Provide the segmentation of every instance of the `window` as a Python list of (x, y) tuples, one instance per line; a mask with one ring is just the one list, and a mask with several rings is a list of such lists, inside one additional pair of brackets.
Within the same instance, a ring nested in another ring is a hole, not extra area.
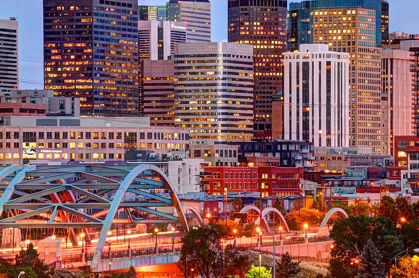
[(405, 141), (399, 141), (398, 143), (398, 147), (403, 148), (407, 147), (407, 142)]
[(52, 132), (47, 132), (47, 139), (52, 139)]
[(55, 132), (54, 134), (54, 138), (58, 140), (60, 139), (60, 133), (59, 132)]

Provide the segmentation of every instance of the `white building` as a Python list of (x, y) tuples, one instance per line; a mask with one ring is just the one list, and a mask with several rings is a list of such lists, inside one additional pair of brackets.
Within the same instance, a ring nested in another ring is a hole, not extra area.
[(185, 43), (187, 38), (187, 33), (186, 24), (182, 22), (156, 21), (138, 21), (138, 29), (139, 43), (138, 48), (140, 61), (145, 60), (166, 60), (170, 58), (174, 51), (174, 47), (175, 43)]
[(315, 147), (349, 147), (349, 55), (349, 54), (329, 51), (327, 45), (317, 44), (307, 45), (302, 44), (299, 52), (289, 53), (283, 53), (284, 69), (284, 140), (299, 140), (313, 142)]
[(171, 21), (180, 22), (185, 22), (187, 25), (188, 42), (211, 42), (211, 4), (209, 0), (169, 0), (167, 3), (167, 20)]
[(175, 63), (175, 94), (176, 98), (175, 127), (182, 127), (190, 129), (190, 137), (193, 143), (200, 144), (206, 143), (250, 140), (253, 136), (253, 48), (252, 44), (220, 43), (196, 43), (176, 44), (174, 57)]
[(18, 80), (19, 76), (18, 65), (18, 22), (14, 19), (8, 20), (4, 20), (0, 19), (0, 82), (0, 91), (7, 91), (11, 89), (18, 89)]

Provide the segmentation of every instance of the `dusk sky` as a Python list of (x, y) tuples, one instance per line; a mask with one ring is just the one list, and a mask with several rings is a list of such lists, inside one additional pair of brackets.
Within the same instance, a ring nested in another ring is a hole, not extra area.
[[(42, 0), (0, 0), (0, 19), (7, 19), (10, 17), (16, 17), (19, 22), (19, 31), (20, 89), (43, 88), (43, 34), (42, 11)], [(418, 0), (389, 0), (390, 6), (390, 32), (400, 30), (409, 33), (419, 33), (419, 7)], [(212, 37), (213, 41), (227, 41), (227, 0), (212, 0)], [(149, 5), (164, 4), (167, 0), (140, 0), (140, 4)]]

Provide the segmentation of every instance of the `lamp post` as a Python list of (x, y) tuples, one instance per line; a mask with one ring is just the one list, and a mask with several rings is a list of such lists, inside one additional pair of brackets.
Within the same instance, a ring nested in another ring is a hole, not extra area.
[(174, 233), (175, 231), (175, 227), (173, 227), (171, 228), (172, 234), (172, 251), (174, 254), (175, 250), (175, 237)]
[(108, 236), (108, 257), (109, 261), (111, 259), (110, 255), (111, 247), (111, 241), (109, 236), (113, 235), (112, 234), (111, 230), (110, 232), (109, 230), (107, 234)]
[(29, 239), (25, 241), (26, 247), (27, 250), (29, 247), (30, 241)]
[(21, 275), (25, 275), (25, 271), (21, 271), (18, 276), (18, 278), (20, 278)]
[(158, 240), (157, 238), (159, 230), (156, 226), (156, 228), (154, 230), (156, 236), (155, 245), (155, 250), (157, 256), (158, 253), (158, 244), (157, 240)]
[(128, 254), (131, 259), (131, 251), (130, 238), (131, 230), (129, 229), (127, 230), (128, 238)]
[(276, 257), (275, 250), (276, 252), (275, 247), (275, 243), (276, 239), (275, 234), (276, 226), (276, 222), (274, 222), (273, 237), (273, 277), (276, 277), (275, 273)]
[(261, 228), (259, 227), (257, 227), (256, 230), (258, 238), (258, 244), (259, 250), (261, 248), (261, 244), (260, 239)]
[(225, 240), (223, 239), (221, 239), (223, 250), (223, 266), (222, 277), (225, 278)]
[(261, 277), (261, 267), (262, 255), (263, 254), (259, 253), (259, 278)]
[(110, 261), (108, 265), (109, 265), (109, 277), (111, 277), (111, 267), (112, 263)]
[(84, 243), (85, 233), (82, 232), (80, 235), (82, 243), (82, 262), (83, 260), (86, 261), (86, 258), (84, 250)]
[(280, 255), (284, 254), (283, 249), (282, 235), (283, 227), (281, 226), (279, 227), (280, 235), (280, 242), (282, 250), (282, 254)]
[(185, 270), (184, 277), (187, 278), (187, 262), (188, 258), (192, 257), (190, 256), (192, 255), (186, 255), (185, 260)]
[(145, 271), (145, 267), (142, 267), (143, 278), (144, 278), (144, 277), (145, 273), (144, 275)]
[(306, 255), (307, 257), (309, 256), (308, 239), (307, 234), (309, 226), (307, 223), (304, 223), (305, 236), (305, 240), (307, 245), (307, 251)]
[(233, 229), (234, 238), (234, 242), (233, 247), (235, 250), (236, 246), (236, 236), (238, 232), (237, 229)]

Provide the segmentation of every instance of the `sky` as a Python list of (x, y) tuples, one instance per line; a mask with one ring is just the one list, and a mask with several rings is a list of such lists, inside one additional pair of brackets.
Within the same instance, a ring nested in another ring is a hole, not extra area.
[[(43, 34), (42, 11), (42, 0), (0, 0), (0, 19), (7, 19), (11, 17), (16, 17), (19, 23), (19, 51), (20, 89), (39, 89), (43, 88)], [(419, 9), (418, 0), (387, 0), (390, 4), (390, 32), (397, 31), (403, 31), (410, 34), (414, 34), (419, 33)], [(212, 0), (212, 41), (227, 41), (227, 0)], [(164, 5), (167, 0), (139, 0), (140, 4), (147, 5)]]

